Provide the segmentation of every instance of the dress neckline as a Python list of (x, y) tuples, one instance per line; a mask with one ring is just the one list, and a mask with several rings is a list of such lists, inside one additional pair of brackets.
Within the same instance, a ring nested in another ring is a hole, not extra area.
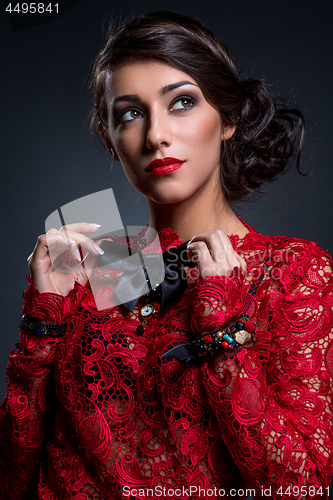
[[(159, 231), (158, 234), (162, 251), (164, 251), (171, 247), (178, 246), (184, 243), (180, 238), (177, 232), (172, 230), (169, 226)], [(228, 235), (229, 238), (234, 248), (240, 241), (245, 241), (250, 234), (257, 233), (257, 231), (239, 217), (238, 218), (249, 231), (241, 238), (239, 235), (235, 234)]]

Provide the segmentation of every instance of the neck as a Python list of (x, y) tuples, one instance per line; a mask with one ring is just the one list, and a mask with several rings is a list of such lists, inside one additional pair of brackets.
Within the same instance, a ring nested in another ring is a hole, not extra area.
[(248, 230), (238, 218), (220, 192), (218, 196), (206, 197), (194, 196), (181, 202), (166, 204), (160, 204), (148, 199), (148, 203), (150, 214), (150, 226), (157, 231), (170, 227), (173, 231), (177, 232), (182, 241), (188, 241), (196, 235), (210, 230), (223, 229), (227, 235), (236, 234), (242, 238), (248, 233)]

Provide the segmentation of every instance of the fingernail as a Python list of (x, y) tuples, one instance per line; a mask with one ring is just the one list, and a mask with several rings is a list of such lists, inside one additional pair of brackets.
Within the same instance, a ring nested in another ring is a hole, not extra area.
[(79, 261), (81, 261), (81, 257), (80, 253), (78, 249), (76, 249), (75, 252), (76, 256)]
[(99, 224), (93, 223), (89, 223), (90, 226), (98, 228), (102, 226)]
[(103, 255), (105, 253), (98, 245), (94, 244), (93, 247), (93, 249), (99, 253), (101, 255)]

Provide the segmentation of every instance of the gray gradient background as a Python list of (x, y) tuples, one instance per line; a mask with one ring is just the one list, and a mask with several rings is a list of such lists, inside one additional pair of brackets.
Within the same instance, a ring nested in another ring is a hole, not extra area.
[(332, 5), (330, 1), (282, 0), (241, 1), (207, 0), (200, 2), (165, 0), (132, 1), (80, 0), (76, 6), (60, 18), (24, 31), (13, 33), (2, 3), (0, 16), (1, 36), (1, 201), (2, 228), (1, 249), (2, 287), (1, 305), (0, 396), (5, 393), (5, 369), (9, 351), (18, 340), (22, 292), (26, 285), (26, 259), (34, 247), (37, 236), (44, 232), (44, 221), (51, 212), (70, 201), (109, 187), (113, 188), (124, 223), (130, 225), (147, 223), (148, 213), (144, 198), (129, 185), (119, 164), (115, 163), (110, 171), (111, 159), (90, 136), (88, 116), (91, 98), (88, 87), (91, 65), (102, 44), (111, 15), (125, 18), (158, 9), (174, 10), (200, 18), (231, 48), (245, 76), (265, 76), (275, 92), (291, 95), (306, 114), (308, 125), (305, 153), (307, 159), (305, 167), (314, 171), (306, 179), (293, 172), (265, 190), (265, 194), (256, 200), (237, 207), (236, 212), (262, 233), (297, 236), (314, 241), (333, 254), (333, 240), (330, 222), (333, 178), (331, 141), (332, 129)]

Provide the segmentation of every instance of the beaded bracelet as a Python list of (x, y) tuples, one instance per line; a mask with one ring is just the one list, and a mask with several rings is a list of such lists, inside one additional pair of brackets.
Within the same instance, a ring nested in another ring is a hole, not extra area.
[(250, 347), (256, 340), (255, 334), (256, 328), (255, 324), (249, 320), (249, 316), (246, 314), (250, 308), (251, 302), (267, 271), (273, 265), (274, 259), (274, 254), (265, 263), (262, 267), (257, 281), (251, 285), (242, 303), (241, 314), (239, 318), (221, 326), (210, 333), (204, 333), (192, 341), (188, 342), (183, 342), (173, 347), (161, 355), (160, 357), (167, 360), (176, 359), (186, 364), (207, 356), (212, 356), (218, 352), (224, 352), (227, 357), (231, 357), (237, 354), (238, 350), (245, 346)]
[(40, 335), (48, 335), (56, 337), (63, 337), (67, 324), (60, 324), (52, 325), (40, 323), (35, 320), (31, 318), (26, 318), (23, 316), (20, 322), (19, 327), (28, 330), (33, 331)]
[(222, 349), (222, 350), (230, 352), (250, 342), (255, 342), (255, 325), (245, 313), (240, 318), (223, 326), (218, 328), (211, 333), (204, 333), (199, 337), (192, 341), (192, 343), (197, 353), (198, 357), (212, 356)]

